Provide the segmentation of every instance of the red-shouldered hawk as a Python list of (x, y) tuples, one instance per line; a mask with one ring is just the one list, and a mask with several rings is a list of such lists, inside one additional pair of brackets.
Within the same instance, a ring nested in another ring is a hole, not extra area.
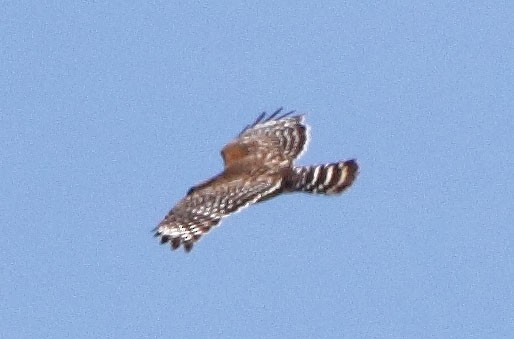
[(207, 181), (191, 188), (183, 199), (179, 201), (154, 230), (162, 243), (170, 242), (172, 249), (177, 249), (181, 244), (188, 253), (197, 240), (225, 217), (251, 204), (269, 199), (279, 194), (289, 192), (302, 192), (328, 194), (340, 193), (352, 184), (357, 174), (358, 166), (355, 160), (350, 160), (312, 166), (294, 166), (293, 161), (298, 158), (305, 149), (309, 138), (307, 126), (303, 122), (303, 115), (292, 115), (294, 111), (280, 115), (282, 108), (267, 117), (264, 112), (251, 124), (242, 130), (238, 137), (225, 146), (221, 152), (225, 166), (224, 171)]

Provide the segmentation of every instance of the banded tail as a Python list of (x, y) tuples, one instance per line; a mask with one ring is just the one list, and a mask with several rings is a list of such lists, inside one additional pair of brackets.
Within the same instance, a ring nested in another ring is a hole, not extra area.
[(287, 186), (287, 191), (298, 191), (323, 194), (334, 194), (341, 193), (353, 183), (358, 173), (358, 165), (354, 159), (335, 163), (331, 163), (320, 165), (295, 167)]

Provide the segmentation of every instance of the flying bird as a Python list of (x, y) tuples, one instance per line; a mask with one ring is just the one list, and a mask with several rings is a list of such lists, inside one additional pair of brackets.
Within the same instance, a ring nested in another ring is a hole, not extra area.
[(309, 132), (303, 115), (295, 115), (294, 111), (283, 113), (280, 108), (268, 117), (265, 112), (259, 115), (255, 121), (244, 128), (237, 137), (224, 147), (221, 152), (224, 163), (224, 171), (208, 180), (190, 188), (186, 196), (177, 203), (154, 230), (156, 237), (160, 237), (161, 243), (170, 243), (173, 251), (182, 245), (186, 252), (190, 251), (195, 243), (213, 227), (219, 224), (221, 219), (251, 204), (264, 201), (283, 193), (296, 192), (303, 192), (329, 195), (341, 193), (353, 183), (358, 173), (358, 166), (355, 159), (310, 166), (295, 166), (294, 162), (305, 150), (309, 140)]

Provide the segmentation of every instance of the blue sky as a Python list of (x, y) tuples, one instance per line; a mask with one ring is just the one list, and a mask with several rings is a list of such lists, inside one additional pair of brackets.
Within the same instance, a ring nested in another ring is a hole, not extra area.
[[(359, 338), (514, 338), (514, 43), (513, 6), (507, 2), (339, 2), (243, 2), (151, 1), (144, 4), (97, 1), (2, 2), (0, 18), (0, 146), (0, 221), (4, 235), (0, 247), (0, 331), (3, 338), (205, 338), (324, 337)], [(305, 165), (356, 157), (361, 167), (360, 176), (350, 190), (338, 197), (287, 195), (252, 207), (230, 217), (200, 241), (190, 254), (160, 246), (150, 231), (192, 185), (222, 170), (219, 150), (262, 111), (272, 111), (279, 107), (304, 113), (313, 133), (309, 150), (298, 162)]]

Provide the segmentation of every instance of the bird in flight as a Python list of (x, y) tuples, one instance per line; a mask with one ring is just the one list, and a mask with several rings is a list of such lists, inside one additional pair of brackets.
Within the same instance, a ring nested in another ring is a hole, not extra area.
[(358, 166), (355, 159), (310, 166), (297, 166), (293, 163), (305, 150), (309, 140), (308, 126), (303, 122), (303, 115), (295, 115), (294, 111), (283, 113), (281, 108), (268, 116), (263, 112), (255, 121), (244, 128), (239, 135), (222, 149), (221, 154), (224, 161), (224, 171), (208, 180), (190, 188), (185, 197), (176, 204), (154, 230), (156, 237), (160, 237), (161, 244), (170, 243), (173, 251), (182, 245), (186, 252), (190, 251), (195, 243), (214, 226), (218, 225), (221, 219), (251, 204), (264, 201), (283, 193), (300, 192), (329, 195), (341, 193), (353, 183), (358, 173)]

